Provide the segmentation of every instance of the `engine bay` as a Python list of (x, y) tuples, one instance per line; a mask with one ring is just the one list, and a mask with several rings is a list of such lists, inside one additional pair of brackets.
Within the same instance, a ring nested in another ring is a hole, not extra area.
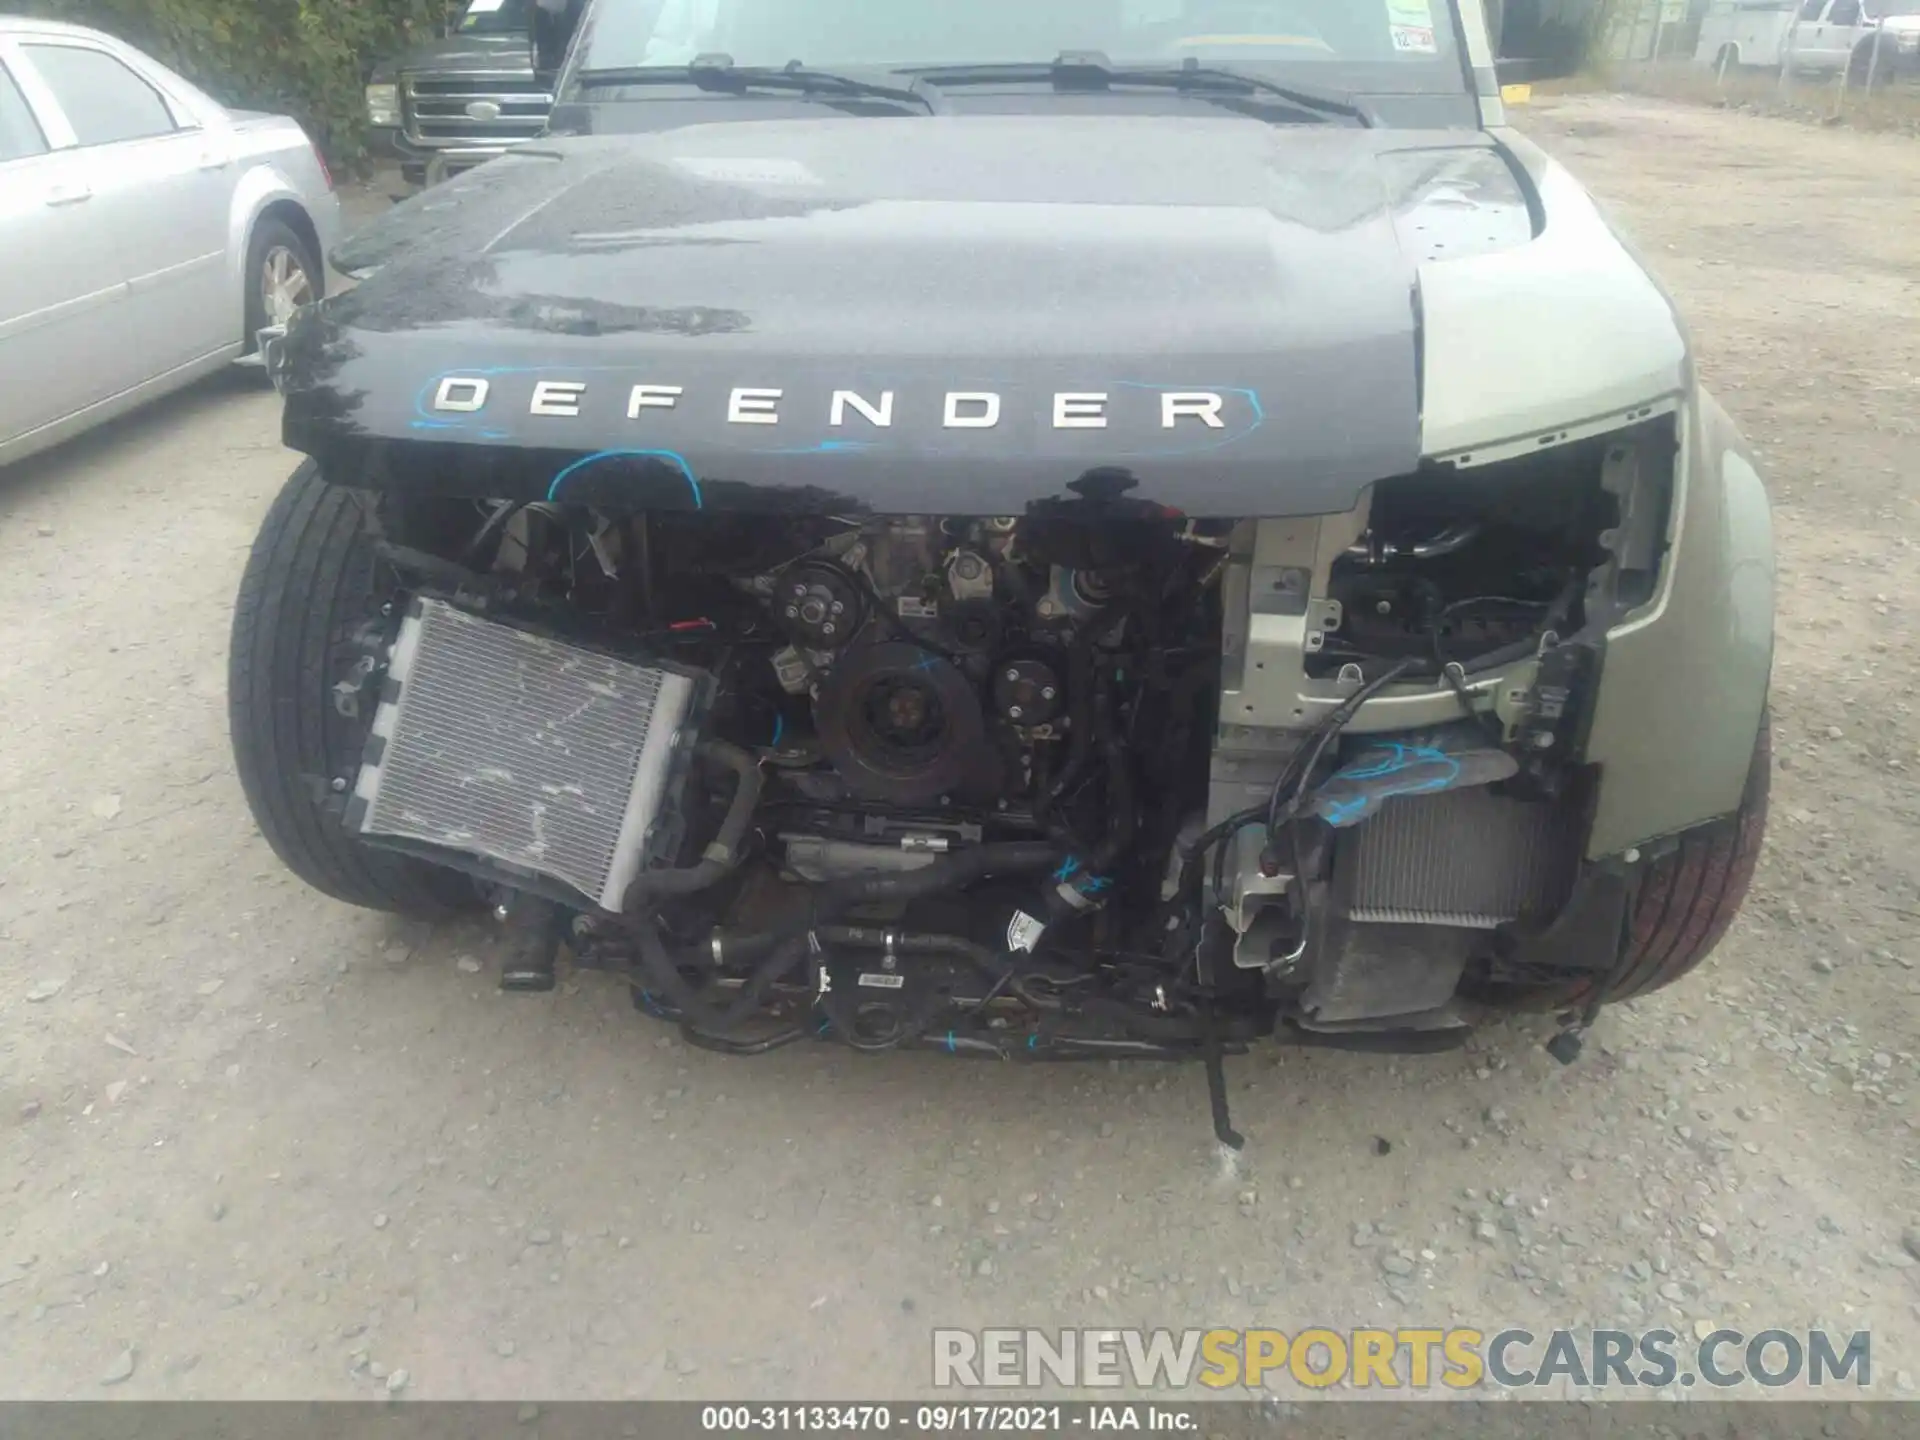
[[(914, 1045), (1033, 1059), (1128, 1054), (1210, 1058), (1284, 1025), (1319, 1043), (1457, 1044), (1472, 983), (1532, 963), (1523, 935), (1554, 923), (1575, 889), (1590, 782), (1577, 748), (1602, 625), (1648, 593), (1658, 565), (1643, 445), (1605, 441), (1465, 472), (1384, 481), (1353, 515), (1274, 521), (1198, 520), (1113, 496), (1036, 504), (1020, 517), (606, 511), (592, 506), (383, 497), (377, 520), (396, 603), (367, 627), (334, 692), (342, 714), (372, 713), (373, 746), (346, 819), (367, 838), (470, 871), (532, 935), (564, 934), (577, 961), (627, 974), (638, 1006), (708, 1047), (748, 1053), (818, 1034), (867, 1051)], [(476, 668), (511, 674), (463, 730), (457, 676)], [(548, 763), (589, 745), (617, 760), (584, 789)], [(410, 824), (374, 814), (383, 770), (410, 806)]]

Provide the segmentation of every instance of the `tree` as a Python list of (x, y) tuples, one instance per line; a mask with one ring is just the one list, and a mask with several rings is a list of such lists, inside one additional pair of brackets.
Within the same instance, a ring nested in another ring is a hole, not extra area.
[(449, 18), (449, 0), (25, 0), (24, 11), (104, 30), (148, 52), (221, 101), (237, 107), (281, 111), (298, 119), (335, 165), (354, 168), (366, 160), (365, 79), (380, 57), (432, 33)]

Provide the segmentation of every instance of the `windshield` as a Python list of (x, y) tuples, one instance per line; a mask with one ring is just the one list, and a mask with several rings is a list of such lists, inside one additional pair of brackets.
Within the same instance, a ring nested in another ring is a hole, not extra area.
[(530, 22), (529, 11), (530, 0), (470, 0), (457, 25), (457, 32), (463, 34), (528, 34)]
[(1185, 59), (1365, 94), (1459, 93), (1468, 86), (1457, 51), (1449, 0), (602, 0), (595, 8), (578, 63), (587, 69), (685, 65), (701, 54), (723, 54), (741, 66), (781, 66), (793, 61), (827, 70), (896, 70), (961, 65), (1050, 62), (1065, 52), (1098, 51), (1118, 66), (1175, 66)]

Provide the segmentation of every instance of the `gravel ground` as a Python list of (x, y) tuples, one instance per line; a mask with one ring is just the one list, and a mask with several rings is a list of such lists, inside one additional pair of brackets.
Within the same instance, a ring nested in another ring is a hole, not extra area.
[(1782, 563), (1775, 821), (1757, 895), (1722, 951), (1684, 988), (1608, 1013), (1577, 1067), (1553, 1064), (1532, 1021), (1488, 1032), (1469, 1051), (1417, 1060), (1274, 1051), (1230, 1064), (1235, 1116), (1252, 1141), (1237, 1168), (1215, 1155), (1197, 1069), (1018, 1068), (801, 1047), (749, 1062), (694, 1052), (634, 1013), (614, 983), (583, 974), (545, 998), (497, 994), (484, 930), (426, 933), (325, 901), (284, 875), (247, 819), (226, 748), (223, 669), (230, 602), (253, 530), (288, 468), (271, 397), (226, 378), (0, 478), (0, 692), (9, 696), (0, 796), (0, 1396), (182, 1398), (896, 1396), (925, 1388), (931, 1325), (1674, 1325), (1871, 1328), (1877, 1391), (1912, 1385), (1920, 1327), (1919, 1161), (1920, 867), (1912, 469), (1919, 413), (1920, 153), (1911, 143), (1616, 97), (1574, 97), (1526, 111), (1525, 124), (1614, 204), (1696, 324), (1703, 371), (1759, 445), (1773, 473)]

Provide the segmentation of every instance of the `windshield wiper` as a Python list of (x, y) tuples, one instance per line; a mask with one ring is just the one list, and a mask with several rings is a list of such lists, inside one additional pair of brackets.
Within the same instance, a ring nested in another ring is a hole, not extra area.
[(1283, 83), (1229, 67), (1203, 66), (1191, 59), (1174, 66), (1116, 66), (1100, 51), (1066, 52), (1051, 62), (992, 64), (914, 69), (915, 78), (945, 88), (974, 85), (1047, 81), (1064, 90), (1097, 90), (1117, 86), (1140, 86), (1165, 88), (1202, 97), (1254, 94), (1273, 97), (1314, 118), (1340, 117), (1369, 128), (1375, 123), (1370, 113), (1347, 96), (1294, 83)]
[(929, 113), (940, 113), (943, 107), (935, 88), (917, 78), (909, 86), (900, 86), (807, 67), (795, 60), (784, 66), (737, 66), (727, 54), (698, 55), (689, 65), (590, 68), (580, 71), (574, 79), (585, 88), (666, 84), (691, 84), (708, 91), (743, 94), (751, 90), (782, 91), (821, 96), (880, 99), (923, 108)]

